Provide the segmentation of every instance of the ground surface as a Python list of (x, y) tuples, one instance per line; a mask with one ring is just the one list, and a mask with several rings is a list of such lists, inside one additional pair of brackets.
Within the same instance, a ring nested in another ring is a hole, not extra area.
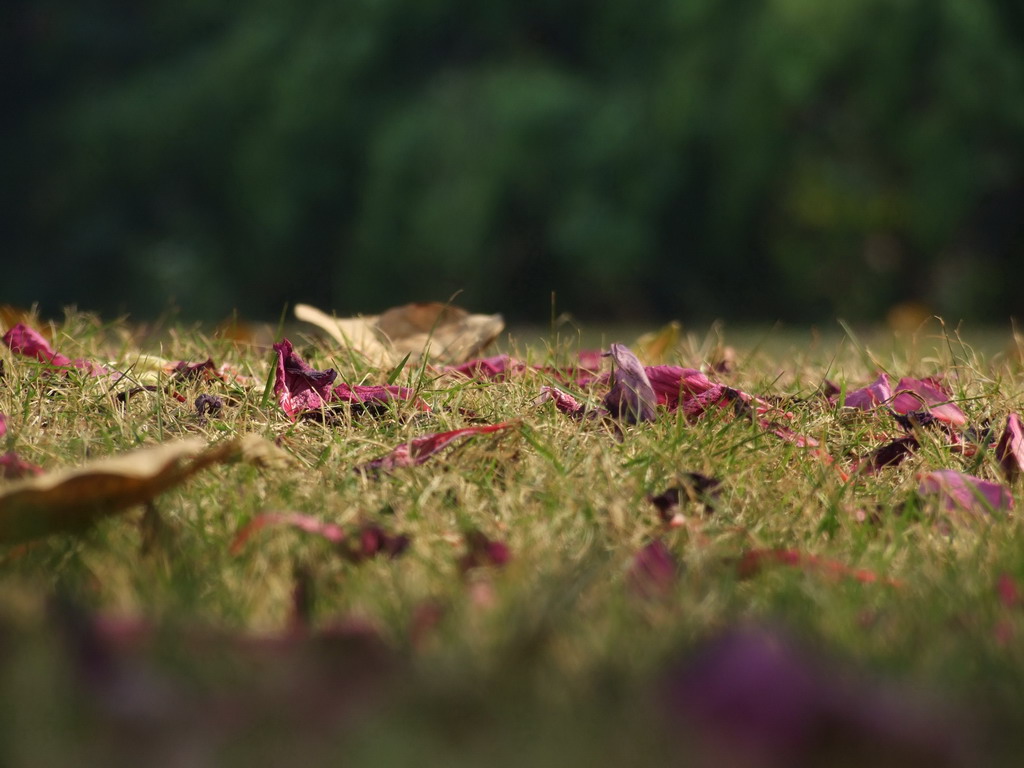
[[(341, 406), (291, 420), (273, 391), (275, 350), (176, 328), (150, 336), (75, 314), (50, 329), (53, 349), (129, 375), (87, 375), (1, 348), (0, 412), (7, 416), (0, 448), (48, 471), (194, 436), (209, 444), (252, 432), (278, 445), (291, 464), (218, 463), (79, 533), (56, 532), (0, 547), (0, 761), (5, 765), (77, 764), (618, 765), (1016, 764), (1024, 706), (1024, 540), (1016, 513), (920, 492), (923, 476), (946, 468), (999, 484), (1021, 505), (1020, 485), (1001, 465), (995, 448), (1009, 414), (1024, 410), (1020, 350), (1008, 328), (969, 345), (936, 323), (909, 337), (777, 335), (684, 334), (661, 351), (620, 336), (645, 362), (701, 368), (711, 381), (754, 398), (745, 410), (727, 398), (695, 413), (659, 406), (654, 421), (637, 424), (590, 414), (574, 417), (539, 399), (542, 387), (556, 385), (596, 411), (611, 383), (565, 372), (577, 363), (579, 338), (565, 333), (504, 346), (531, 367), (501, 378), (463, 378), (409, 363), (399, 370), (370, 370), (317, 335), (290, 334), (296, 353), (315, 370), (337, 369), (337, 383), (405, 386), (414, 398), (371, 408)], [(847, 394), (871, 383), (882, 370), (898, 378), (939, 376), (965, 423), (899, 423), (885, 403), (868, 410), (842, 407)], [(509, 428), (459, 439), (415, 466), (353, 471), (422, 435), (505, 422)], [(219, 375), (143, 374), (139, 352), (232, 368)], [(270, 523), (238, 542), (239, 531), (268, 514), (301, 515), (307, 529)], [(916, 445), (890, 465), (871, 464), (874, 450), (910, 436)], [(650, 499), (675, 487), (680, 503), (662, 509)], [(199, 414), (195, 400), (205, 393), (222, 404)], [(0, 479), (0, 496), (19, 481)]]

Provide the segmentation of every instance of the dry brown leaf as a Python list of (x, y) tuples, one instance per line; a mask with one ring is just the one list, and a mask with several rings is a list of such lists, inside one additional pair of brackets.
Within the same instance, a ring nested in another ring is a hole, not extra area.
[(82, 530), (100, 518), (144, 503), (212, 464), (245, 461), (266, 467), (276, 467), (292, 461), (290, 455), (254, 434), (219, 442), (209, 447), (201, 438), (188, 438), (90, 462), (79, 468), (55, 471), (7, 485), (0, 493), (0, 543), (17, 543), (59, 532)]
[(679, 341), (681, 330), (681, 324), (677, 321), (672, 321), (656, 331), (644, 334), (637, 339), (634, 346), (638, 358), (648, 365), (656, 365), (665, 362), (668, 353), (676, 347)]
[(460, 308), (439, 302), (410, 304), (390, 309), (381, 314), (340, 319), (333, 317), (310, 305), (300, 304), (295, 306), (295, 314), (298, 319), (318, 326), (343, 346), (364, 356), (370, 364), (383, 367), (396, 364), (408, 354), (413, 360), (425, 357), (433, 363), (457, 364), (479, 355), (504, 329), (504, 321), (500, 315), (473, 315)]

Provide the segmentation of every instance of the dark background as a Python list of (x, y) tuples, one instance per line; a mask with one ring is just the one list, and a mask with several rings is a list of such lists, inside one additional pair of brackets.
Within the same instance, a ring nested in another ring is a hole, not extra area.
[(305, 301), (342, 314), (375, 311), (410, 300), (445, 299), (460, 289), (459, 304), (521, 321), (545, 321), (554, 290), (560, 310), (605, 321), (667, 318), (813, 321), (835, 315), (875, 321), (905, 302), (951, 317), (1001, 321), (1018, 310), (1024, 266), (1024, 7), (1020, 0), (641, 0), (589, 3), (578, 0), (287, 0), (7, 1), (3, 5), (5, 102), (0, 120), (3, 184), (0, 301), (57, 313), (63, 305), (147, 317), (177, 306), (185, 317), (216, 320), (236, 309), (245, 317), (276, 318), (285, 302)]

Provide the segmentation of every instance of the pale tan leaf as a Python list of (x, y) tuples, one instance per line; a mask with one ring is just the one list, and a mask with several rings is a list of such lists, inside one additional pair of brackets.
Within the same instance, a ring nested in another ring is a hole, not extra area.
[(380, 366), (394, 365), (408, 354), (413, 361), (425, 357), (432, 363), (458, 364), (478, 355), (503, 331), (504, 321), (500, 315), (473, 315), (460, 308), (439, 302), (410, 304), (390, 309), (380, 315), (341, 319), (332, 317), (309, 305), (301, 304), (295, 307), (296, 318), (316, 325), (324, 330), (341, 345), (362, 355), (371, 363)]
[(220, 442), (209, 447), (200, 438), (188, 438), (157, 446), (143, 448), (124, 454), (92, 461), (78, 468), (55, 471), (7, 485), (0, 490), (0, 543), (16, 543), (60, 532), (82, 530), (100, 518), (145, 503), (199, 471), (213, 464), (244, 461), (267, 467), (277, 467), (291, 461), (290, 455), (255, 434)]

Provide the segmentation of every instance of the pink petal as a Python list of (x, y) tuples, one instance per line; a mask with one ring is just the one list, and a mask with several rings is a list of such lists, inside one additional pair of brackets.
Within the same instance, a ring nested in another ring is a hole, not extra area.
[(540, 395), (534, 403), (538, 405), (552, 400), (558, 410), (571, 416), (581, 416), (586, 408), (571, 395), (557, 388), (550, 386), (542, 386)]
[(844, 406), (864, 410), (870, 410), (881, 404), (888, 402), (892, 396), (890, 380), (887, 374), (882, 372), (874, 382), (866, 387), (848, 392), (844, 402)]
[(331, 387), (338, 373), (332, 369), (318, 371), (312, 368), (295, 353), (288, 338), (273, 346), (278, 356), (274, 391), (280, 405), (287, 415), (294, 421), (296, 414), (304, 411), (321, 409), (331, 397)]
[(901, 582), (885, 578), (870, 570), (852, 568), (838, 561), (809, 554), (793, 549), (752, 549), (743, 553), (737, 567), (738, 577), (747, 578), (756, 574), (766, 565), (773, 564), (799, 567), (808, 570), (817, 570), (835, 577), (846, 577), (865, 583), (882, 583), (896, 587), (902, 586)]
[(1000, 484), (984, 480), (952, 470), (938, 470), (927, 474), (921, 480), (918, 490), (920, 496), (937, 498), (945, 511), (966, 511), (978, 514), (985, 514), (995, 511), (1010, 511), (1013, 506), (1013, 499), (1008, 489)]
[(1012, 482), (1024, 467), (1024, 425), (1019, 415), (1015, 413), (1010, 413), (1007, 418), (1006, 426), (996, 448), (996, 457), (1000, 464), (1008, 481)]
[(644, 368), (634, 354), (626, 346), (612, 343), (609, 354), (615, 362), (612, 387), (604, 400), (604, 405), (612, 415), (623, 419), (629, 423), (655, 421), (657, 400)]
[(0, 413), (0, 437), (6, 436), (7, 431), (7, 419), (6, 414)]
[[(412, 401), (414, 397), (414, 391), (409, 388), (393, 385), (358, 385), (352, 386), (342, 383), (334, 387), (330, 394), (330, 400), (367, 405), (385, 405), (393, 401)], [(427, 411), (431, 410), (429, 405), (420, 399), (416, 399), (416, 405), (419, 410)]]
[(230, 546), (231, 554), (238, 555), (252, 535), (267, 526), (285, 525), (318, 535), (334, 543), (339, 543), (345, 539), (345, 533), (338, 525), (324, 522), (312, 516), (295, 513), (266, 513), (255, 517), (238, 532)]
[(108, 368), (84, 359), (77, 359), (73, 360), (56, 352), (42, 335), (33, 329), (21, 323), (19, 323), (9, 329), (3, 337), (4, 343), (14, 352), (35, 358), (39, 361), (58, 368), (65, 368), (74, 367), (85, 371), (91, 376), (99, 376), (111, 373)]
[(923, 380), (905, 377), (897, 383), (891, 405), (892, 409), (898, 413), (903, 414), (925, 410), (937, 419), (955, 426), (964, 426), (967, 422), (966, 416), (961, 409), (951, 402), (952, 394), (939, 387), (939, 382), (934, 377)]
[(705, 375), (696, 369), (665, 365), (659, 366), (648, 366), (645, 371), (659, 404), (666, 405), (669, 410), (674, 410), (679, 406), (680, 400), (692, 396), (702, 394), (716, 385)]
[(357, 466), (356, 471), (365, 474), (391, 470), (398, 467), (408, 467), (422, 464), (452, 442), (463, 437), (500, 431), (513, 427), (515, 423), (507, 422), (501, 424), (468, 427), (441, 433), (433, 433), (417, 437), (399, 445), (386, 455)]

